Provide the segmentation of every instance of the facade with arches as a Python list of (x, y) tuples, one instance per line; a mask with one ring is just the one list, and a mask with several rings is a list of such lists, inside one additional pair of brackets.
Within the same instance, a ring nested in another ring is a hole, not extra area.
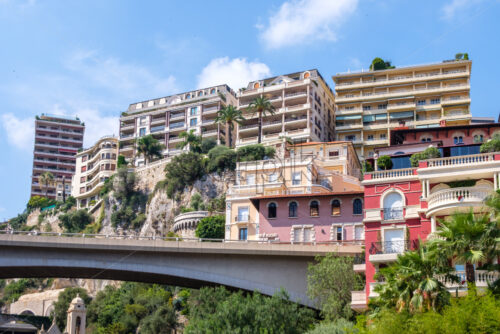
[(311, 194), (257, 196), (250, 199), (257, 209), (260, 223), (259, 239), (283, 242), (361, 242), (364, 238), (363, 222), (363, 191), (351, 191), (347, 192)]
[(334, 94), (317, 69), (313, 69), (259, 80), (248, 83), (247, 87), (238, 91), (238, 107), (243, 113), (246, 119), (241, 125), (237, 125), (237, 136), (236, 147), (258, 143), (258, 115), (248, 108), (255, 98), (262, 97), (267, 98), (275, 108), (274, 114), (269, 113), (264, 115), (261, 136), (262, 143), (271, 145), (283, 143), (283, 137), (288, 137), (293, 143), (310, 142), (326, 142), (334, 140)]
[[(352, 292), (357, 299), (352, 301), (353, 309), (365, 309), (368, 299), (375, 296), (374, 287), (382, 282), (377, 282), (374, 277), (377, 271), (397, 259), (398, 254), (416, 248), (421, 240), (426, 240), (438, 228), (440, 219), (446, 219), (455, 212), (472, 210), (477, 213), (484, 211), (484, 199), (500, 188), (500, 153), (466, 154), (475, 147), (474, 136), (480, 134), (491, 138), (500, 124), (484, 124), (482, 125), (452, 127), (429, 130), (395, 131), (398, 138), (404, 140), (392, 146), (378, 150), (379, 155), (389, 155), (393, 159), (423, 151), (430, 146), (438, 148), (443, 157), (419, 161), (416, 167), (403, 167), (399, 165), (389, 170), (382, 170), (366, 173), (363, 180), (364, 192), (365, 262), (366, 287), (364, 291)], [(462, 143), (454, 144), (454, 137), (462, 137)], [(418, 141), (422, 138), (432, 137), (431, 142)], [(454, 151), (454, 147), (466, 148)]]

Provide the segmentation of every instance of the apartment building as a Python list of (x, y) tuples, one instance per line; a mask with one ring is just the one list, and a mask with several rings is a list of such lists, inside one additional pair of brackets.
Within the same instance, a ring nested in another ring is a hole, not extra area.
[[(62, 200), (65, 194), (68, 197), (71, 192), (71, 180), (75, 170), (75, 156), (78, 150), (82, 148), (85, 125), (77, 118), (72, 118), (43, 114), (40, 116), (36, 116), (35, 123), (34, 157), (33, 162), (31, 190), (30, 197), (36, 196), (46, 196), (53, 199)], [(54, 181), (52, 185), (45, 187), (40, 184), (39, 177), (45, 172), (50, 172), (54, 177)]]
[(469, 124), (471, 120), (470, 107), (470, 87), (471, 61), (467, 60), (453, 60), (426, 65), (411, 66), (392, 69), (338, 74), (332, 77), (335, 83), (336, 99), (336, 140), (349, 140), (353, 142), (360, 157), (363, 160), (372, 156), (374, 147), (389, 145), (389, 133), (391, 129), (401, 126), (406, 126), (412, 128), (428, 128), (444, 126)]
[(279, 145), (283, 143), (284, 138), (290, 138), (294, 143), (309, 142), (326, 142), (334, 140), (334, 95), (331, 89), (317, 70), (308, 70), (250, 82), (246, 88), (239, 91), (238, 95), (238, 107), (243, 113), (246, 119), (242, 125), (237, 125), (236, 130), (237, 136), (236, 147), (258, 143), (258, 116), (248, 109), (250, 104), (257, 97), (267, 97), (275, 108), (275, 114), (263, 117), (262, 136), (262, 143), (266, 145)]
[[(373, 278), (378, 270), (396, 260), (398, 255), (408, 250), (417, 248), (420, 240), (425, 240), (435, 231), (441, 219), (445, 219), (455, 212), (473, 209), (475, 213), (485, 210), (484, 201), (486, 197), (499, 188), (500, 160), (500, 153), (479, 153), (480, 145), (496, 134), (500, 134), (500, 123), (421, 129), (404, 129), (391, 131), (391, 146), (377, 149), (375, 156), (389, 155), (394, 164), (391, 170), (377, 171), (365, 174), (363, 182), (365, 211), (363, 221), (365, 228), (365, 262), (366, 286), (364, 291), (356, 291), (352, 293), (352, 308), (361, 310), (366, 308), (368, 299), (377, 296), (374, 287), (382, 282)], [(420, 161), (418, 167), (411, 167), (410, 156), (415, 153), (423, 151), (430, 146), (438, 148), (442, 157)], [(498, 277), (498, 273), (476, 271), (476, 286), (484, 287)], [(448, 289), (453, 292), (465, 289), (460, 284), (445, 282)], [(465, 279), (464, 265), (456, 262), (455, 267), (457, 275)]]
[[(355, 225), (360, 226), (362, 219), (362, 189), (359, 179), (360, 164), (351, 142), (311, 143), (287, 146), (286, 154), (269, 160), (242, 162), (237, 163), (235, 183), (229, 187), (226, 197), (226, 239), (309, 242), (316, 241), (337, 240), (337, 228), (342, 228), (342, 238), (352, 240), (354, 236)], [(333, 211), (327, 216), (328, 207)], [(340, 203), (344, 205), (340, 211)], [(331, 232), (335, 228), (335, 233)]]
[(131, 104), (127, 110), (120, 116), (120, 125), (119, 152), (138, 167), (144, 165), (144, 159), (136, 154), (135, 144), (138, 138), (151, 134), (155, 138), (165, 145), (164, 156), (172, 156), (182, 152), (176, 146), (183, 140), (178, 136), (181, 132), (194, 130), (195, 133), (206, 138), (214, 138), (220, 143), (225, 142), (224, 126), (214, 122), (218, 111), (227, 105), (237, 105), (235, 93), (226, 85), (220, 85), (155, 99)]
[(118, 138), (111, 136), (104, 136), (97, 141), (93, 146), (76, 154), (76, 169), (72, 181), (72, 189), (71, 193), (77, 202), (77, 208), (92, 208), (98, 204), (100, 200), (100, 191), (105, 181), (111, 177), (116, 171), (118, 151)]

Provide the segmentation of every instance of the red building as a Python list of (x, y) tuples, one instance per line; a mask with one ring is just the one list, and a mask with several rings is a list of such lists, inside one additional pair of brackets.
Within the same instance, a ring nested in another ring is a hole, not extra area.
[[(364, 291), (353, 292), (352, 308), (357, 309), (365, 309), (369, 298), (376, 296), (374, 286), (384, 282), (377, 282), (374, 276), (378, 270), (396, 260), (398, 255), (407, 250), (415, 249), (420, 241), (426, 240), (436, 229), (437, 222), (450, 216), (453, 212), (473, 209), (476, 213), (484, 209), (484, 199), (499, 187), (500, 163), (500, 153), (479, 153), (480, 145), (500, 131), (500, 123), (420, 129), (399, 129), (391, 132), (391, 146), (377, 149), (373, 163), (376, 167), (376, 159), (384, 155), (390, 156), (393, 163), (393, 169), (366, 173), (362, 184), (364, 185), (365, 209), (363, 221), (365, 228), (365, 262), (366, 285)], [(411, 167), (410, 156), (415, 153), (424, 151), (429, 146), (437, 147), (441, 154), (440, 158), (430, 159), (419, 162), (418, 167)], [(486, 275), (477, 270), (476, 284), (486, 286)], [(457, 275), (462, 275), (461, 264), (456, 263)]]

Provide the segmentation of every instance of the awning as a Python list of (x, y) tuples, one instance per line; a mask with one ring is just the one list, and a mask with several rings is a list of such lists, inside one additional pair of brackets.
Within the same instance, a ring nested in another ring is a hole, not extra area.
[(338, 116), (337, 115), (336, 120), (348, 120), (361, 119), (361, 115), (348, 115), (346, 116)]
[(414, 116), (414, 112), (412, 111), (404, 111), (402, 112), (395, 112), (390, 114), (390, 119), (397, 119), (413, 117)]

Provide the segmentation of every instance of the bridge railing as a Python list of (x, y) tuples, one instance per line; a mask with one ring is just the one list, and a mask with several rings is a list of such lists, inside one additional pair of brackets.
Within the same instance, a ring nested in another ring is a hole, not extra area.
[(195, 242), (208, 242), (231, 243), (239, 243), (243, 244), (248, 243), (263, 243), (285, 245), (323, 245), (321, 244), (330, 245), (364, 245), (364, 240), (323, 241), (301, 242), (285, 242), (277, 240), (243, 240), (227, 239), (205, 238), (187, 238), (181, 237), (149, 236), (128, 235), (110, 234), (97, 234), (75, 233), (41, 232), (39, 231), (18, 231), (3, 229), (5, 230), (0, 230), (0, 235), (14, 235), (37, 236), (60, 237), (89, 238), (102, 238), (128, 240), (149, 240), (153, 241), (158, 240), (178, 242), (182, 241)]

